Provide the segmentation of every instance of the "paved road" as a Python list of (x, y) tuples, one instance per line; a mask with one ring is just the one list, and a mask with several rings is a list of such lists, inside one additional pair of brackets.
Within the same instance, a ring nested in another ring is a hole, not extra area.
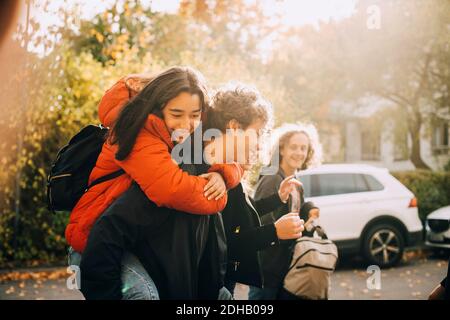
[(359, 261), (344, 261), (333, 276), (330, 292), (330, 299), (343, 299), (366, 300), (379, 299), (386, 300), (399, 299), (403, 300), (422, 299), (427, 299), (428, 295), (435, 286), (446, 276), (448, 259), (441, 257), (427, 257), (422, 256), (408, 259), (394, 268), (386, 269), (381, 270), (381, 275), (380, 290), (368, 290), (367, 281), (371, 274), (366, 272), (368, 265)]
[[(336, 271), (333, 275), (330, 293), (330, 299), (353, 299), (357, 300), (364, 299), (426, 299), (429, 293), (436, 284), (440, 282), (447, 272), (447, 262), (446, 257), (431, 257), (425, 254), (408, 254), (403, 262), (397, 267), (381, 271), (381, 290), (368, 290), (366, 282), (369, 275), (366, 271), (367, 265), (358, 260), (346, 258), (341, 261)], [(67, 277), (65, 268), (54, 268), (41, 270), (37, 269), (16, 271), (11, 273), (4, 270), (0, 272), (0, 300), (7, 299), (22, 299), (37, 300), (51, 299), (56, 300), (73, 299), (78, 300), (84, 297), (76, 290), (69, 290), (66, 285)], [(236, 299), (243, 300), (247, 299), (248, 287), (243, 285), (238, 285), (236, 291)]]

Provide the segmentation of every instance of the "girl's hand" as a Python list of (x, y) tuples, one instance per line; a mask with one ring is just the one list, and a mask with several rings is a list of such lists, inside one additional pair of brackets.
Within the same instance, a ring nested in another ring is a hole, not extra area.
[(320, 212), (318, 208), (314, 208), (310, 210), (308, 214), (308, 219), (306, 223), (305, 224), (305, 230), (310, 231), (314, 227), (312, 226), (314, 222), (315, 221), (319, 218)]
[(224, 196), (227, 190), (226, 191), (226, 186), (225, 182), (223, 178), (219, 173), (213, 172), (212, 173), (208, 173), (200, 175), (199, 177), (202, 177), (208, 180), (208, 182), (205, 187), (204, 189), (205, 193), (204, 192), (205, 197), (209, 200), (213, 200), (211, 199), (217, 200)]
[(293, 175), (286, 177), (281, 183), (278, 192), (281, 201), (285, 203), (288, 199), (291, 192), (295, 190), (296, 187), (298, 187), (302, 186), (302, 183), (296, 179), (294, 175)]
[(274, 223), (277, 235), (280, 240), (284, 240), (295, 239), (300, 238), (304, 229), (304, 221), (300, 218), (298, 213), (293, 212), (282, 216)]
[(145, 83), (139, 78), (142, 78), (142, 75), (136, 74), (131, 74), (133, 75), (129, 75), (125, 80), (125, 83), (128, 88), (131, 92), (132, 97), (133, 96), (138, 94), (145, 86)]
[(314, 208), (310, 210), (308, 214), (308, 218), (311, 219), (315, 219), (319, 218), (320, 212), (318, 208)]

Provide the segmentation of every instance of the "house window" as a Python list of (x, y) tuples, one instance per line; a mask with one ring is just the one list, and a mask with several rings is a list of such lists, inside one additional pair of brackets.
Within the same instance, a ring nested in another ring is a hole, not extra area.
[(380, 160), (380, 136), (378, 132), (369, 130), (363, 130), (361, 134), (361, 159), (363, 160), (376, 161)]
[(432, 139), (433, 150), (434, 154), (448, 154), (449, 146), (449, 128), (448, 123), (442, 123), (434, 128), (433, 133), (433, 141)]

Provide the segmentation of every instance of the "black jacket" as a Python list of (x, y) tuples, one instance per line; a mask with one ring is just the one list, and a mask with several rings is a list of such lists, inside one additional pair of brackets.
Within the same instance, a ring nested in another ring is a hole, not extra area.
[[(295, 240), (282, 240), (278, 246), (270, 247), (261, 252), (263, 275), (265, 281), (264, 286), (276, 289), (281, 288), (285, 276), (288, 270), (291, 261), (293, 245), (295, 244)], [(274, 175), (270, 175), (260, 176), (257, 184), (254, 198), (257, 201), (271, 196), (278, 193), (279, 187), (285, 176), (281, 169)], [(261, 221), (265, 224), (272, 224), (282, 216), (290, 211), (287, 203), (267, 214), (262, 214)], [(301, 199), (300, 217), (306, 222), (308, 217), (309, 211), (316, 206), (311, 202), (305, 202), (303, 188), (300, 189)], [(305, 230), (302, 235), (309, 235)]]
[[(226, 269), (226, 243), (221, 214), (206, 216), (188, 214), (157, 206), (149, 200), (137, 184), (133, 185), (113, 203), (98, 220), (91, 230), (85, 251), (83, 253), (80, 267), (81, 275), (81, 291), (87, 299), (121, 299), (121, 261), (124, 251), (130, 251), (137, 256), (155, 283), (161, 299), (217, 299), (219, 290), (223, 286)], [(206, 171), (207, 167), (203, 166), (204, 170), (196, 173), (200, 174)]]
[(228, 252), (228, 263), (226, 277), (226, 281), (232, 281), (259, 287), (263, 286), (263, 280), (260, 260), (258, 251), (274, 245), (278, 244), (278, 240), (274, 224), (273, 223), (262, 226), (259, 216), (261, 214), (270, 212), (283, 204), (280, 200), (278, 194), (273, 195), (267, 198), (255, 201), (244, 193), (242, 185), (240, 184), (233, 189), (228, 191), (228, 201), (226, 206), (222, 213), (227, 240)]

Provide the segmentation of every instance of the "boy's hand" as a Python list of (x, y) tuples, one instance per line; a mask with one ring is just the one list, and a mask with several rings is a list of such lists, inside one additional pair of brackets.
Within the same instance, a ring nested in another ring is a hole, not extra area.
[(286, 177), (281, 183), (278, 192), (281, 201), (285, 203), (288, 199), (291, 192), (294, 191), (296, 187), (298, 187), (302, 186), (302, 183), (296, 179), (294, 175), (293, 175)]
[(205, 187), (204, 189), (205, 193), (204, 192), (205, 197), (209, 200), (213, 200), (211, 199), (217, 200), (224, 196), (227, 190), (226, 191), (226, 186), (225, 182), (223, 178), (219, 173), (213, 172), (211, 173), (206, 173), (199, 176), (204, 178), (208, 180), (208, 182)]
[(300, 218), (298, 213), (293, 212), (284, 215), (281, 217), (274, 223), (278, 239), (283, 240), (296, 239), (301, 237), (304, 229), (304, 221)]

